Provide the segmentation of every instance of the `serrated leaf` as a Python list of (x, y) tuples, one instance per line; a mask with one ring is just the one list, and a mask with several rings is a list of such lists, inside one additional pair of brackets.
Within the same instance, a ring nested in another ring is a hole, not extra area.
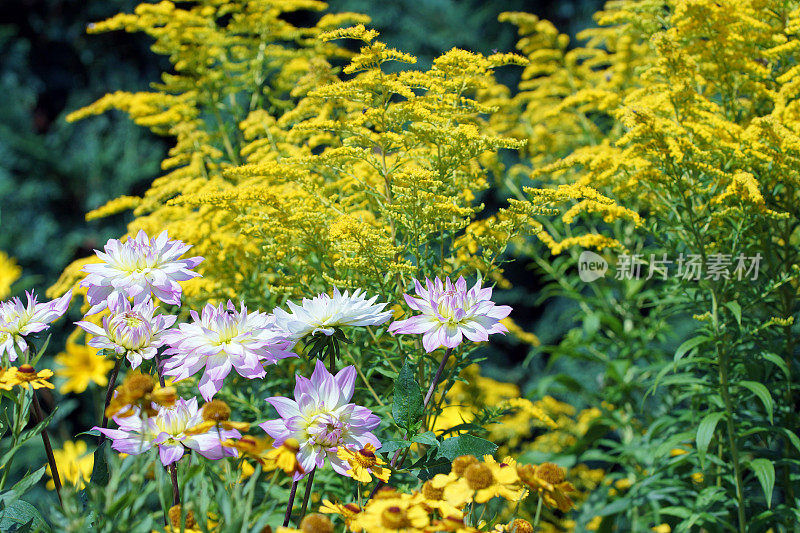
[(382, 453), (389, 454), (397, 450), (401, 450), (410, 447), (412, 443), (410, 441), (396, 440), (383, 441), (381, 447), (378, 451)]
[(420, 387), (415, 378), (410, 366), (407, 360), (404, 362), (395, 382), (392, 409), (392, 415), (397, 426), (405, 429), (410, 432), (423, 413), (423, 399)]
[(16, 531), (26, 525), (34, 526), (36, 531), (50, 531), (50, 529), (37, 509), (29, 503), (23, 500), (18, 500), (0, 511), (0, 531)]
[(700, 423), (697, 432), (696, 441), (697, 449), (701, 464), (703, 466), (705, 455), (718, 423), (725, 415), (724, 413), (718, 412), (707, 414)]
[(773, 423), (773, 415), (774, 403), (771, 395), (766, 386), (758, 382), (745, 380), (738, 382), (738, 385), (746, 388), (755, 394), (760, 399), (767, 413), (770, 423)]
[(750, 466), (758, 479), (762, 487), (768, 508), (771, 508), (771, 503), (775, 480), (775, 471), (772, 462), (764, 458), (757, 458), (750, 461)]
[(413, 436), (411, 440), (416, 443), (423, 444), (430, 446), (438, 446), (439, 443), (435, 435), (432, 431), (428, 431), (418, 435)]
[(481, 458), (485, 455), (491, 455), (497, 450), (497, 445), (487, 440), (467, 434), (446, 439), (440, 444), (437, 456), (446, 458), (451, 461), (460, 456), (465, 455), (472, 455)]

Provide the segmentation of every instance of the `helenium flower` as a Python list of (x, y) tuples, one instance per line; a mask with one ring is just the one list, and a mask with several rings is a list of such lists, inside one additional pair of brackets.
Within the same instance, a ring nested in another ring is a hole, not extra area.
[[(356, 372), (353, 366), (345, 367), (334, 376), (330, 373), (322, 362), (317, 358), (315, 369), (310, 379), (297, 375), (294, 400), (283, 397), (273, 397), (266, 399), (277, 411), (280, 418), (259, 424), (275, 441), (273, 446), (280, 447), (289, 437), (299, 441), (298, 460), (306, 473), (323, 466), (327, 458), (337, 473), (346, 476), (351, 466), (337, 455), (337, 449), (341, 447), (361, 449), (369, 443), (378, 448), (382, 444), (371, 431), (379, 425), (380, 419), (367, 408), (349, 402), (354, 392)], [(295, 473), (295, 480), (302, 478), (305, 474)]]
[(191, 246), (177, 240), (169, 240), (166, 230), (157, 237), (151, 238), (141, 229), (138, 234), (124, 242), (111, 238), (104, 247), (105, 252), (96, 251), (97, 256), (104, 262), (85, 265), (82, 270), (89, 273), (79, 286), (88, 288), (87, 298), (91, 308), (87, 314), (93, 314), (118, 303), (120, 300), (132, 298), (135, 304), (141, 303), (152, 296), (167, 304), (180, 305), (182, 289), (178, 282), (188, 280), (200, 275), (191, 270), (203, 261), (202, 257), (179, 259)]
[(133, 414), (124, 417), (116, 416), (112, 418), (120, 429), (93, 427), (112, 441), (112, 448), (119, 452), (136, 455), (146, 452), (154, 446), (158, 447), (161, 462), (166, 466), (179, 460), (187, 448), (196, 451), (205, 458), (217, 460), (227, 456), (237, 456), (238, 452), (234, 448), (223, 446), (221, 441), (242, 436), (236, 429), (228, 430), (216, 427), (204, 433), (187, 435), (184, 431), (199, 425), (203, 422), (202, 413), (198, 408), (196, 397), (186, 400), (180, 397), (173, 407), (153, 406), (158, 408), (157, 416), (142, 418), (138, 408), (132, 408)]
[(63, 315), (67, 310), (72, 297), (72, 292), (70, 289), (65, 295), (52, 301), (39, 303), (34, 292), (26, 292), (27, 304), (24, 304), (20, 298), (16, 297), (0, 304), (0, 357), (7, 353), (10, 361), (14, 361), (18, 358), (15, 346), (22, 352), (28, 349), (28, 344), (25, 339), (27, 335), (48, 329), (50, 323)]
[(172, 315), (154, 315), (156, 308), (149, 298), (142, 303), (132, 306), (128, 300), (124, 299), (112, 305), (110, 315), (103, 317), (102, 327), (88, 321), (80, 321), (75, 323), (94, 337), (86, 343), (94, 348), (112, 350), (120, 357), (126, 356), (134, 369), (140, 365), (143, 359), (152, 359), (163, 344), (162, 333), (175, 322), (176, 317)]
[(199, 390), (207, 402), (221, 389), (223, 381), (233, 368), (241, 376), (249, 379), (262, 378), (266, 375), (264, 365), (274, 364), (280, 359), (297, 356), (290, 351), (291, 343), (284, 337), (284, 332), (275, 326), (274, 316), (259, 312), (248, 312), (243, 303), (238, 312), (232, 302), (228, 300), (227, 309), (223, 303), (216, 307), (208, 303), (200, 314), (191, 310), (192, 323), (183, 323), (164, 333), (164, 341), (170, 347), (163, 354), (173, 356), (165, 362), (165, 374), (180, 380), (185, 379), (205, 368), (205, 372), (199, 382)]
[(423, 348), (429, 353), (440, 347), (454, 348), (462, 342), (464, 337), (473, 342), (487, 341), (490, 334), (508, 332), (507, 328), (499, 321), (509, 315), (512, 309), (506, 305), (497, 306), (490, 299), (492, 295), (492, 287), (481, 288), (481, 279), (469, 290), (464, 278), (460, 276), (454, 285), (447, 277), (444, 283), (438, 277), (433, 281), (426, 278), (426, 287), (422, 286), (418, 280), (414, 280), (417, 298), (404, 293), (405, 301), (409, 307), (422, 313), (410, 318), (393, 322), (388, 329), (389, 333), (422, 334)]

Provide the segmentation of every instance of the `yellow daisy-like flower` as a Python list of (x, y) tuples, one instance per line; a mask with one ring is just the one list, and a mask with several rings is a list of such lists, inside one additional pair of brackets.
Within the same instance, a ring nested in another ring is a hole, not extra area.
[(44, 369), (38, 372), (29, 364), (23, 364), (18, 368), (12, 367), (7, 371), (15, 374), (7, 379), (11, 380), (15, 380), (15, 383), (26, 389), (29, 387), (36, 389), (45, 388), (54, 389), (54, 385), (48, 381), (53, 375), (53, 371), (48, 369)]
[(422, 496), (416, 492), (415, 494), (398, 494), (393, 497), (373, 499), (367, 504), (363, 512), (354, 517), (351, 528), (354, 532), (364, 530), (369, 533), (390, 533), (423, 530), (431, 524), (428, 512), (422, 504)]
[(97, 349), (67, 340), (65, 351), (55, 356), (55, 360), (60, 366), (55, 372), (57, 376), (67, 379), (59, 389), (62, 394), (73, 392), (77, 394), (83, 393), (92, 382), (101, 387), (107, 386), (108, 381), (107, 374), (114, 367), (114, 362), (98, 354)]
[(0, 252), (0, 300), (5, 300), (11, 293), (11, 285), (21, 276), (22, 270), (17, 264), (13, 258), (11, 258), (3, 252)]
[(205, 433), (216, 427), (226, 430), (248, 431), (250, 427), (250, 423), (230, 421), (231, 410), (227, 404), (220, 400), (211, 400), (204, 405), (201, 411), (203, 422), (184, 431), (187, 435), (197, 435)]
[(547, 462), (537, 466), (531, 465), (517, 465), (517, 472), (520, 479), (533, 491), (537, 492), (547, 506), (553, 508), (557, 508), (563, 512), (569, 511), (575, 504), (566, 493), (577, 491), (571, 484), (565, 480), (565, 470), (553, 463)]
[(279, 468), (289, 475), (293, 475), (296, 473), (304, 474), (304, 470), (297, 457), (300, 447), (299, 443), (296, 439), (288, 438), (280, 447), (273, 448), (266, 453), (264, 458), (267, 464), (267, 469), (272, 470)]
[(519, 501), (523, 497), (524, 492), (512, 458), (506, 458), (503, 463), (496, 463), (492, 457), (487, 455), (482, 463), (477, 463), (466, 468), (462, 477), (455, 482), (448, 485), (444, 488), (444, 498), (451, 503), (465, 501), (474, 501), (478, 503), (484, 503), (495, 497), (500, 497), (513, 502)]
[(328, 499), (324, 499), (319, 509), (320, 513), (331, 514), (335, 514), (341, 516), (344, 520), (346, 526), (352, 531), (356, 531), (353, 527), (353, 518), (363, 511), (357, 504), (353, 503), (344, 504), (338, 503), (334, 503)]
[(16, 368), (12, 367), (7, 369), (3, 368), (0, 368), (0, 390), (10, 391), (15, 385), (19, 384), (19, 382), (16, 378)]
[[(53, 455), (55, 459), (60, 478), (63, 484), (72, 484), (80, 491), (90, 479), (93, 467), (93, 454), (87, 454), (87, 445), (83, 440), (73, 442), (69, 441), (63, 443), (63, 448), (53, 450)], [(47, 481), (46, 486), (47, 490), (54, 490), (55, 487), (50, 466), (46, 466), (46, 473), (52, 478)]]
[(436, 510), (441, 517), (459, 519), (463, 517), (463, 513), (459, 508), (466, 504), (466, 501), (460, 502), (458, 507), (444, 498), (444, 488), (436, 486), (432, 480), (428, 480), (423, 484), (421, 492), (424, 498), (423, 503), (429, 510)]
[(479, 533), (480, 530), (465, 524), (462, 517), (454, 516), (450, 516), (433, 521), (431, 525), (423, 531), (427, 533), (439, 532), (462, 533)]
[(346, 473), (354, 479), (363, 483), (368, 483), (372, 481), (372, 475), (384, 482), (388, 482), (390, 475), (390, 471), (382, 466), (387, 463), (375, 454), (376, 449), (373, 444), (367, 443), (364, 448), (357, 450), (349, 449), (342, 447), (338, 448), (337, 452), (337, 456), (348, 463), (351, 468)]

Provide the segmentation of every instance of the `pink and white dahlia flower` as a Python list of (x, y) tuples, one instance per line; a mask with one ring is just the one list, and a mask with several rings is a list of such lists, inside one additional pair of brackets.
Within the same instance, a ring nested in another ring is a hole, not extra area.
[(113, 421), (120, 427), (116, 429), (93, 427), (112, 441), (112, 448), (119, 452), (136, 455), (146, 452), (154, 446), (158, 448), (161, 462), (166, 466), (179, 460), (188, 448), (209, 459), (217, 460), (227, 456), (235, 457), (239, 454), (235, 448), (222, 446), (222, 440), (240, 438), (241, 434), (236, 430), (227, 430), (220, 428), (212, 428), (208, 432), (195, 435), (186, 435), (185, 430), (203, 423), (202, 412), (199, 410), (196, 397), (186, 400), (179, 398), (173, 407), (169, 408), (153, 404), (153, 408), (158, 408), (157, 416), (142, 418), (138, 408), (134, 408), (132, 415), (124, 417), (114, 416)]
[[(378, 449), (382, 444), (371, 431), (379, 425), (380, 419), (368, 409), (349, 402), (354, 392), (356, 372), (353, 366), (344, 367), (334, 377), (318, 359), (310, 380), (297, 374), (293, 400), (282, 397), (273, 397), (266, 399), (277, 411), (281, 418), (261, 423), (260, 427), (275, 439), (273, 447), (279, 447), (289, 438), (295, 438), (301, 445), (297, 457), (306, 474), (317, 467), (323, 467), (326, 457), (337, 473), (346, 476), (350, 466), (337, 456), (337, 448), (342, 447), (361, 449), (369, 442)], [(302, 478), (305, 474), (295, 473), (295, 480)]]
[(170, 347), (163, 354), (173, 356), (165, 362), (165, 374), (182, 381), (205, 367), (205, 371), (199, 383), (199, 390), (207, 402), (221, 389), (223, 381), (233, 368), (241, 376), (249, 379), (262, 378), (266, 375), (264, 365), (274, 364), (280, 359), (298, 356), (290, 351), (291, 344), (285, 337), (285, 332), (276, 327), (274, 316), (256, 311), (249, 313), (243, 303), (238, 312), (232, 302), (228, 301), (227, 310), (223, 303), (216, 307), (207, 303), (200, 316), (192, 310), (193, 323), (182, 323), (163, 334), (164, 342)]
[(174, 323), (177, 317), (172, 315), (153, 315), (157, 308), (149, 298), (142, 303), (132, 306), (128, 300), (124, 299), (112, 305), (110, 315), (103, 317), (102, 328), (90, 321), (80, 321), (75, 323), (92, 336), (87, 345), (100, 349), (112, 350), (120, 357), (126, 357), (134, 369), (138, 367), (144, 359), (152, 359), (163, 344), (162, 333)]
[(417, 298), (404, 294), (405, 301), (409, 307), (422, 313), (407, 319), (393, 322), (388, 329), (389, 333), (423, 334), (423, 345), (427, 353), (431, 352), (442, 346), (453, 349), (460, 344), (464, 337), (473, 342), (487, 341), (490, 334), (508, 332), (507, 328), (499, 322), (508, 316), (513, 308), (505, 305), (497, 306), (490, 299), (492, 295), (492, 287), (481, 288), (481, 279), (469, 290), (464, 278), (460, 276), (454, 285), (447, 277), (444, 283), (437, 277), (434, 282), (426, 278), (426, 287), (422, 286), (418, 280), (414, 280)]
[(31, 292), (26, 292), (27, 304), (23, 303), (19, 297), (0, 303), (0, 358), (8, 354), (9, 362), (17, 360), (17, 347), (20, 352), (24, 352), (29, 348), (25, 336), (48, 329), (50, 324), (63, 315), (68, 309), (72, 296), (72, 291), (70, 290), (61, 297), (49, 302), (38, 303), (35, 294)]
[(319, 333), (329, 336), (333, 335), (335, 327), (352, 326), (379, 325), (389, 320), (392, 315), (392, 311), (382, 311), (387, 303), (375, 303), (377, 295), (367, 300), (362, 290), (358, 288), (351, 296), (347, 290), (342, 294), (335, 286), (332, 296), (321, 294), (311, 299), (304, 298), (300, 306), (288, 300), (287, 304), (292, 313), (279, 308), (273, 310), (278, 326), (287, 331), (292, 341), (296, 342), (308, 335), (315, 335)]
[(89, 274), (79, 286), (88, 287), (87, 298), (91, 308), (87, 314), (93, 314), (113, 305), (124, 299), (132, 298), (135, 304), (141, 303), (152, 295), (165, 303), (179, 305), (182, 289), (178, 282), (191, 279), (200, 275), (191, 270), (203, 261), (202, 257), (179, 259), (191, 246), (177, 240), (169, 240), (167, 232), (163, 232), (157, 237), (151, 238), (141, 229), (138, 234), (124, 242), (111, 238), (104, 247), (105, 252), (96, 251), (97, 256), (104, 262), (85, 265), (82, 270)]

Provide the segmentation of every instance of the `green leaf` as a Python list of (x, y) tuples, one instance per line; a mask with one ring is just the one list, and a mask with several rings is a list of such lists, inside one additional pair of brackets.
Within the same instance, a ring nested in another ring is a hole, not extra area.
[(392, 413), (394, 420), (398, 427), (411, 431), (415, 424), (421, 416), (423, 411), (423, 399), (420, 387), (415, 378), (407, 359), (404, 362), (395, 382), (392, 409)]
[(741, 307), (739, 303), (735, 301), (731, 301), (726, 303), (725, 305), (731, 312), (736, 320), (738, 325), (741, 327), (742, 316), (742, 312)]
[(772, 495), (775, 481), (775, 472), (773, 463), (764, 457), (751, 460), (750, 467), (754, 472), (762, 487), (768, 508), (771, 508)]
[(23, 500), (17, 500), (17, 501), (1, 510), (0, 511), (0, 531), (15, 531), (22, 527), (29, 525), (33, 526), (38, 531), (50, 531), (50, 529), (37, 509), (29, 503)]
[(385, 454), (390, 454), (395, 451), (405, 449), (411, 446), (412, 443), (410, 441), (398, 440), (383, 441), (381, 448), (378, 451)]
[(0, 503), (7, 507), (20, 499), (24, 494), (42, 478), (46, 470), (46, 466), (43, 466), (36, 471), (25, 476), (7, 491), (0, 494)]
[(428, 431), (418, 435), (413, 436), (411, 440), (414, 442), (431, 446), (438, 446), (438, 441), (435, 435), (432, 431)]
[(741, 381), (737, 384), (746, 388), (755, 394), (761, 401), (767, 413), (770, 423), (773, 423), (773, 413), (774, 403), (771, 395), (766, 386), (761, 383), (753, 381)]
[(762, 358), (770, 362), (775, 365), (783, 372), (786, 377), (791, 377), (789, 369), (786, 363), (783, 358), (776, 354), (772, 352), (762, 352), (761, 354)]
[(674, 356), (674, 362), (675, 364), (689, 352), (700, 345), (710, 340), (708, 336), (698, 336), (689, 339), (681, 344), (677, 349)]
[(481, 458), (485, 455), (494, 453), (498, 446), (488, 440), (466, 434), (455, 437), (449, 438), (444, 440), (439, 447), (438, 457), (444, 457), (451, 461), (460, 456), (465, 455), (472, 455)]
[(91, 483), (104, 486), (108, 483), (109, 477), (109, 470), (105, 452), (109, 445), (109, 440), (105, 439), (101, 445), (94, 451), (94, 464), (90, 479)]
[(697, 449), (702, 467), (705, 455), (718, 423), (725, 415), (720, 412), (707, 414), (698, 426), (696, 440)]

